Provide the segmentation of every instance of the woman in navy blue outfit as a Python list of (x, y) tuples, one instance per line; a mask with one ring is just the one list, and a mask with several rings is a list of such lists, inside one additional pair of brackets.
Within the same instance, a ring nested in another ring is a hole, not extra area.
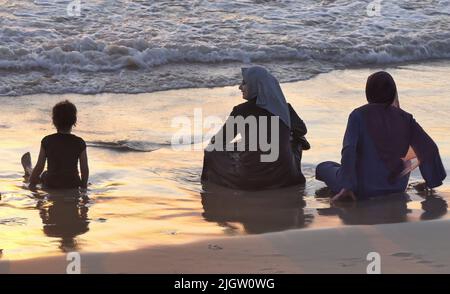
[(368, 78), (366, 89), (367, 104), (354, 110), (350, 115), (343, 142), (341, 164), (329, 161), (319, 164), (316, 169), (316, 178), (326, 183), (329, 188), (336, 194), (331, 200), (335, 201), (350, 198), (354, 200), (401, 192), (405, 191), (408, 184), (410, 172), (413, 168), (411, 159), (416, 157), (418, 166), (428, 188), (434, 188), (441, 185), (446, 175), (436, 144), (427, 134), (414, 119), (412, 115), (400, 109), (398, 101), (397, 89), (393, 78), (387, 72), (377, 72)]

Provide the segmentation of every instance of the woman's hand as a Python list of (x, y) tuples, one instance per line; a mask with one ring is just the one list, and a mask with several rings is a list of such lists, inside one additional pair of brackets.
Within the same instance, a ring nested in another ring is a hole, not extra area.
[(344, 188), (343, 187), (340, 192), (333, 197), (331, 198), (331, 202), (336, 202), (348, 199), (349, 198), (353, 200), (351, 201), (355, 201), (357, 200), (355, 194), (351, 191)]
[(28, 186), (28, 188), (30, 191), (35, 192), (37, 191), (37, 187), (35, 183), (30, 183)]

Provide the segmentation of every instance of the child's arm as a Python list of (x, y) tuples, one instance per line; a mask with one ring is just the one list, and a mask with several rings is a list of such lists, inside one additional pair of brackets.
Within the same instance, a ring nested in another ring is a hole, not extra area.
[(46, 156), (44, 148), (41, 147), (38, 160), (36, 165), (33, 170), (30, 177), (30, 187), (34, 187), (38, 184), (40, 180), (40, 176), (42, 173), (45, 167), (46, 160)]
[(80, 165), (81, 179), (82, 183), (81, 188), (82, 188), (86, 189), (88, 184), (89, 174), (88, 159), (86, 149), (81, 153), (80, 158)]

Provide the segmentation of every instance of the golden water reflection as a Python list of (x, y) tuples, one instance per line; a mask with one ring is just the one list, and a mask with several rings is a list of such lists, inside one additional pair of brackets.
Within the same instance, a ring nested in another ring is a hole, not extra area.
[[(391, 198), (387, 201), (360, 203), (353, 205), (330, 206), (328, 198), (324, 198), (323, 184), (313, 179), (316, 164), (325, 160), (339, 160), (341, 143), (348, 115), (352, 109), (364, 103), (364, 82), (373, 68), (330, 72), (307, 81), (282, 84), (287, 98), (306, 122), (309, 130), (307, 137), (313, 148), (303, 156), (303, 169), (307, 182), (306, 186), (267, 192), (247, 192), (205, 188), (200, 185), (203, 153), (199, 151), (173, 151), (168, 144), (175, 129), (171, 125), (171, 118), (184, 115), (192, 119), (195, 108), (201, 108), (204, 115), (213, 115), (225, 118), (234, 105), (242, 102), (237, 87), (180, 90), (136, 95), (37, 95), (26, 97), (0, 97), (3, 113), (0, 117), (0, 238), (3, 251), (2, 259), (19, 259), (58, 254), (73, 250), (90, 252), (131, 250), (152, 245), (177, 244), (208, 238), (272, 232), (294, 229), (310, 229), (348, 225), (373, 224), (447, 218), (447, 202), (450, 198), (450, 187), (448, 179), (433, 195), (426, 195), (410, 186), (404, 199)], [(79, 108), (79, 122), (75, 132), (87, 141), (91, 172), (90, 184), (87, 197), (74, 197), (74, 201), (58, 201), (58, 196), (48, 191), (29, 192), (23, 182), (19, 158), (25, 152), (30, 151), (35, 160), (43, 136), (53, 132), (50, 122), (50, 110), (53, 104), (62, 99), (71, 99)], [(450, 65), (443, 63), (403, 66), (389, 70), (397, 80), (402, 107), (411, 112), (436, 141), (446, 167), (450, 166), (450, 98), (447, 78), (450, 74)], [(136, 152), (127, 148), (117, 149), (107, 147), (124, 141), (134, 147), (155, 148), (153, 152)], [(414, 184), (421, 179), (416, 170), (411, 179)], [(103, 146), (93, 146), (93, 142), (104, 142)]]

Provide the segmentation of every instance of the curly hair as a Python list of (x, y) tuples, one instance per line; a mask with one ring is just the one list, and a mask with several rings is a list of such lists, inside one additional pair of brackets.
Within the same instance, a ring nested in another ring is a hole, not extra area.
[(54, 125), (58, 131), (69, 131), (72, 127), (76, 125), (77, 119), (77, 109), (75, 105), (69, 101), (65, 100), (58, 103), (53, 107), (52, 114), (52, 119)]

